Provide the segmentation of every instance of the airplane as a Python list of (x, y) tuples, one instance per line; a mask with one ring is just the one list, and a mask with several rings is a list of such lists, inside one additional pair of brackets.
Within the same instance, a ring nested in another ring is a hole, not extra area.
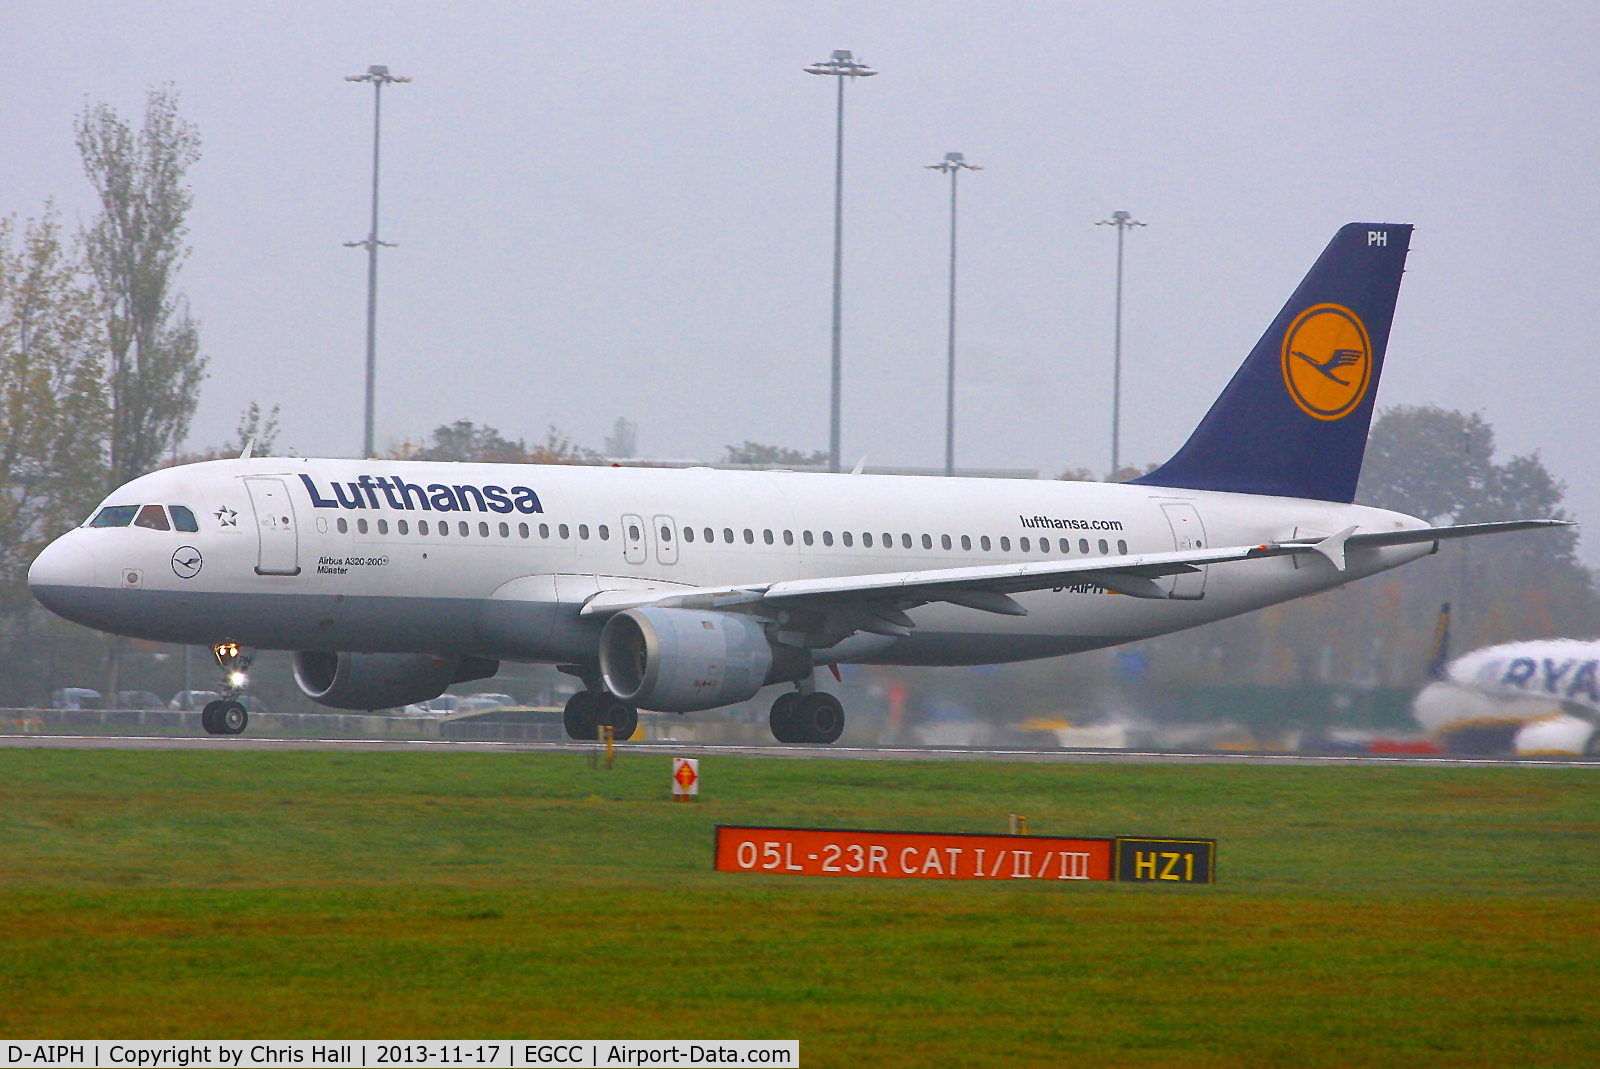
[(966, 665), (1056, 657), (1174, 632), (1336, 587), (1436, 552), (1442, 540), (1561, 525), (1545, 518), (1447, 527), (1353, 502), (1412, 226), (1356, 223), (1341, 227), (1181, 450), (1159, 469), (1123, 484), (805, 473), (249, 457), (168, 468), (132, 480), (39, 554), (28, 575), (33, 596), (56, 614), (96, 629), (158, 641), (209, 645), (224, 673), (222, 697), (201, 715), (208, 733), (242, 733), (249, 719), (238, 699), (257, 648), (291, 650), (296, 683), (313, 702), (340, 709), (382, 709), (431, 700), (453, 684), (494, 676), (501, 660), (552, 663), (584, 683), (563, 711), (571, 738), (631, 737), (639, 708), (680, 713), (739, 703), (777, 685), (768, 724), (782, 744), (832, 744), (846, 726), (842, 703), (816, 683), (818, 670), (843, 664)]
[(1451, 661), (1448, 656), (1450, 605), (1442, 606), (1431, 682), (1413, 699), (1413, 715), (1421, 726), (1444, 742), (1445, 749), (1467, 753), (1497, 753), (1511, 751), (1521, 755), (1582, 755), (1597, 748), (1596, 720), (1600, 720), (1600, 640), (1549, 639), (1508, 643), (1477, 649)]

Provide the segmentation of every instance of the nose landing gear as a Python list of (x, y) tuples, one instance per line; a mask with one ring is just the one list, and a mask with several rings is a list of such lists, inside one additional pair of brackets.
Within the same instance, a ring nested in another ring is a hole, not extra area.
[(223, 698), (206, 704), (201, 713), (201, 725), (207, 733), (215, 735), (238, 735), (243, 733), (248, 724), (248, 712), (238, 698), (243, 692), (248, 682), (248, 671), (256, 652), (253, 648), (243, 647), (235, 643), (221, 643), (211, 649), (224, 675), (220, 690)]

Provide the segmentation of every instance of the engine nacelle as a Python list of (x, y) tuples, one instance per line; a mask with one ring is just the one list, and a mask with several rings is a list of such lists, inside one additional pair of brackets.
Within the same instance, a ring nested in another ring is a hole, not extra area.
[(599, 655), (603, 683), (614, 696), (633, 705), (659, 711), (684, 712), (719, 707), (752, 698), (766, 684), (804, 678), (812, 669), (809, 652), (770, 644), (760, 623), (743, 614), (645, 607), (620, 612), (609, 620), (601, 636)]
[(449, 685), (490, 677), (497, 673), (500, 662), (482, 657), (415, 654), (338, 653), (321, 651), (297, 651), (292, 658), (296, 683), (309, 698), (321, 705), (348, 710), (387, 709), (430, 700), (441, 695)]

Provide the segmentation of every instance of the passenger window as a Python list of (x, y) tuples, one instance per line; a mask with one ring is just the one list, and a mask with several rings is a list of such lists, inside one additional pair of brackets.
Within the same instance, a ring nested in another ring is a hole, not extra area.
[(143, 506), (134, 522), (135, 526), (167, 532), (170, 528), (164, 509), (159, 505), (152, 504)]
[(120, 527), (128, 526), (133, 520), (139, 509), (139, 505), (119, 505), (102, 508), (88, 526), (99, 528)]
[(467, 537), (469, 534), (469, 524), (465, 521), (459, 521), (457, 525), (458, 533), (460, 537)]
[(943, 534), (941, 537), (941, 547), (947, 551), (952, 549), (952, 544), (951, 537), (947, 534)]
[(663, 525), (660, 529), (660, 537), (663, 542), (670, 542), (672, 535), (672, 531), (670, 527)]
[(199, 529), (193, 512), (187, 507), (180, 505), (171, 505), (169, 508), (175, 529), (180, 532), (191, 533), (197, 533)]
[(714, 530), (708, 527), (703, 530), (704, 541), (708, 543), (713, 543), (715, 540)]
[(1000, 539), (1000, 547), (1003, 552), (1010, 552), (1011, 547), (1009, 537), (1003, 535)]
[(903, 533), (901, 537), (902, 547), (906, 549), (912, 548), (912, 538), (909, 534)]
[(988, 553), (991, 549), (991, 541), (989, 536), (981, 536), (980, 541), (981, 550)]
[(823, 543), (825, 547), (832, 547), (834, 540), (831, 531), (824, 531), (822, 535)]
[(597, 532), (601, 540), (609, 540), (609, 526), (603, 524), (598, 526)]
[(1038, 542), (1040, 554), (1048, 554), (1050, 551), (1050, 544), (1048, 538), (1041, 538)]
[(733, 532), (731, 528), (724, 528), (723, 535), (725, 543), (732, 544), (735, 540)]
[(842, 533), (843, 545), (848, 548), (852, 546), (853, 538), (851, 532), (846, 531)]
[(744, 542), (748, 545), (754, 543), (754, 537), (752, 529), (744, 529), (743, 534)]
[(448, 521), (438, 521), (438, 530), (440, 537), (447, 537), (449, 534), (449, 525)]
[(524, 523), (520, 523), (518, 529), (520, 538), (525, 539), (529, 538), (530, 532), (528, 524)]
[(1098, 542), (1098, 549), (1100, 554), (1105, 555), (1109, 553), (1109, 548), (1106, 540), (1100, 539)]
[(961, 547), (963, 551), (970, 551), (972, 548), (971, 536), (963, 535), (960, 540)]
[(550, 529), (548, 524), (541, 523), (538, 528), (540, 539), (548, 539), (550, 536)]
[[(883, 544), (884, 548), (893, 548), (893, 539), (892, 534), (886, 532), (883, 536)], [(910, 548), (910, 540), (908, 535), (903, 537), (905, 538), (905, 544), (906, 548)]]
[(1089, 553), (1089, 544), (1087, 538), (1081, 538), (1079, 541), (1079, 552), (1085, 554)]
[(385, 519), (379, 519), (377, 522), (378, 533), (382, 535), (388, 535), (388, 521)]
[(1061, 538), (1059, 541), (1059, 551), (1063, 554), (1070, 554), (1071, 550), (1071, 544), (1069, 539)]
[(363, 534), (369, 533), (369, 526), (368, 522), (364, 517), (357, 520), (357, 527), (358, 533)]
[[(341, 517), (337, 521), (337, 529), (339, 534), (348, 534), (348, 522), (345, 518)], [(425, 528), (423, 533), (426, 533)]]
[(770, 545), (774, 544), (774, 535), (771, 529), (765, 529), (763, 532), (763, 539), (765, 544)]
[(1028, 537), (1021, 537), (1019, 540), (1019, 545), (1020, 551), (1025, 552), (1031, 551), (1031, 545)]
[(634, 524), (630, 524), (628, 528), (628, 536), (630, 541), (638, 542), (641, 537), (641, 532), (638, 526)]
[(1118, 539), (1117, 544), (1118, 555), (1126, 555), (1128, 552), (1127, 544), (1125, 540)]
[(804, 544), (809, 547), (813, 545), (813, 534), (808, 530), (802, 534)]
[(509, 538), (510, 534), (509, 524), (503, 521), (498, 524), (498, 529), (500, 537), (505, 538)]
[(589, 537), (589, 527), (585, 524), (580, 524), (578, 527), (578, 535), (581, 540), (587, 540)]
[(565, 540), (570, 537), (570, 530), (568, 525), (563, 523), (563, 524), (558, 525), (558, 534), (560, 539)]
[(693, 542), (695, 537), (693, 527), (685, 527), (683, 531), (683, 540), (686, 542)]
[(397, 522), (397, 530), (400, 535), (405, 535), (409, 534), (409, 526), (408, 521), (402, 519)]
[(865, 532), (862, 537), (862, 545), (867, 548), (872, 548), (874, 544), (873, 539), (873, 535), (869, 532)]

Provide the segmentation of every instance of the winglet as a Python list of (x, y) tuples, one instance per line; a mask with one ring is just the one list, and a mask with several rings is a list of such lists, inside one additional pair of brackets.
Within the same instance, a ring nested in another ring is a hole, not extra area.
[(864, 454), (857, 462), (850, 473), (852, 475), (862, 475), (867, 458)]
[(1357, 530), (1357, 526), (1351, 526), (1312, 545), (1312, 549), (1321, 554), (1333, 563), (1337, 570), (1342, 571), (1346, 570), (1345, 545), (1348, 538)]

